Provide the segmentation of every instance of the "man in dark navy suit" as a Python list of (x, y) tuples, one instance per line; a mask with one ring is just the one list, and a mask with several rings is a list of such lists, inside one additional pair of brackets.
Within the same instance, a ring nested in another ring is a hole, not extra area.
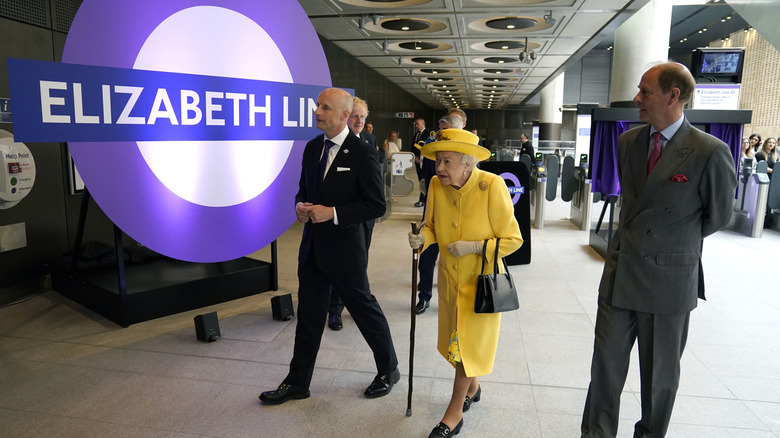
[[(410, 149), (415, 158), (415, 168), (419, 181), (422, 182), (424, 178), (422, 168), (422, 156), (419, 149), (414, 146), (421, 142), (425, 142), (430, 135), (430, 130), (426, 129), (425, 119), (421, 117), (417, 117), (414, 121), (415, 132), (413, 136), (411, 146), (410, 144)], [(416, 207), (421, 207), (425, 206), (426, 196), (422, 189), (419, 196), (418, 202), (413, 205)]]
[(352, 96), (342, 89), (329, 88), (319, 95), (315, 115), (317, 127), (325, 133), (307, 143), (303, 154), (301, 175), (295, 208), (298, 220), (305, 223), (299, 253), (298, 317), (293, 356), (287, 376), (276, 390), (263, 392), (259, 397), (265, 404), (279, 404), (291, 399), (302, 399), (310, 396), (309, 388), (327, 316), (331, 290), (336, 290), (372, 351), (378, 373), (364, 393), (368, 399), (385, 396), (400, 379), (400, 373), (388, 323), (377, 301), (370, 291), (366, 270), (368, 258), (364, 222), (384, 215), (385, 209), (382, 183), (376, 152), (348, 130), (347, 122), (353, 107)]
[[(347, 122), (348, 129), (359, 138), (367, 143), (376, 150), (376, 138), (372, 135), (368, 134), (364, 131), (365, 121), (368, 115), (368, 107), (366, 101), (358, 97), (353, 97), (353, 108)], [(342, 313), (344, 306), (337, 293), (332, 293), (328, 313), (328, 327), (337, 332), (343, 328)], [(369, 251), (374, 224), (374, 219), (364, 222), (364, 229), (366, 237), (366, 250)]]

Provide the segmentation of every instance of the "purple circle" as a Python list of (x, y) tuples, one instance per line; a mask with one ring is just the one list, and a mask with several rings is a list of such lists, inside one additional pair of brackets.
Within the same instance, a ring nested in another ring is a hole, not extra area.
[[(522, 186), (518, 177), (512, 173), (506, 172), (499, 175), (501, 177), (505, 180), (508, 180), (514, 183), (514, 187), (522, 187)], [(519, 200), (521, 196), (521, 193), (517, 193), (513, 195), (512, 202), (514, 206)]]
[[(249, 254), (266, 246), (287, 230), (294, 221), (294, 197), (298, 189), (301, 158), (306, 141), (295, 141), (285, 164), (277, 179), (263, 192), (249, 201), (228, 207), (206, 207), (182, 199), (165, 186), (150, 169), (135, 142), (90, 143), (80, 142), (69, 143), (69, 147), (87, 188), (99, 206), (114, 223), (135, 240), (157, 252), (176, 259), (195, 262), (214, 262), (234, 259)], [(62, 62), (77, 64), (125, 68), (131, 68), (146, 39), (163, 20), (184, 9), (197, 6), (215, 6), (235, 11), (254, 21), (269, 35), (285, 58), (295, 83), (328, 87), (331, 83), (327, 61), (318, 37), (310, 21), (297, 1), (274, 2), (272, 7), (263, 2), (248, 0), (195, 1), (191, 0), (84, 0), (73, 22), (65, 45)]]

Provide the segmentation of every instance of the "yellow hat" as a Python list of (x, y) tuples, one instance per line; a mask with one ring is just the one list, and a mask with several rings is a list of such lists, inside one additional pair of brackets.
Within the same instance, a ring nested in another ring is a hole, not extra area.
[(471, 132), (461, 129), (443, 129), (437, 133), (436, 140), (423, 146), (421, 150), (422, 155), (429, 159), (436, 160), (435, 152), (452, 151), (475, 156), (478, 161), (483, 161), (488, 159), (492, 156), (489, 150), (479, 145), (479, 137)]

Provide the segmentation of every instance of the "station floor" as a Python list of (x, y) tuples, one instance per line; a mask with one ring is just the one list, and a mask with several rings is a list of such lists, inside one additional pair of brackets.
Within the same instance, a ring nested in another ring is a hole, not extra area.
[[(455, 370), (435, 351), (437, 303), (417, 319), (412, 414), (406, 417), (409, 382), (411, 254), (405, 235), (422, 210), (412, 207), (417, 197), (399, 198), (391, 217), (375, 226), (368, 278), (388, 318), (399, 358), (402, 379), (388, 396), (370, 401), (361, 395), (376, 373), (370, 351), (346, 311), (342, 332), (325, 331), (309, 398), (265, 407), (258, 402), (258, 393), (275, 388), (286, 374), (292, 351), (295, 321), (273, 321), (270, 300), (274, 296), (297, 292), (296, 261), (301, 225), (294, 225), (279, 239), (280, 289), (123, 328), (51, 291), (0, 311), (0, 437), (425, 437), (441, 418), (449, 399)], [(547, 207), (544, 229), (532, 231), (532, 264), (510, 267), (520, 289), (520, 310), (503, 315), (495, 372), (481, 379), (483, 398), (466, 413), (461, 437), (577, 437), (589, 377), (597, 288), (604, 260), (588, 245), (588, 235), (569, 224), (567, 206), (559, 202)], [(780, 232), (766, 231), (761, 239), (752, 239), (728, 230), (705, 239), (703, 260), (709, 300), (693, 312), (688, 345), (683, 357), (681, 382), (668, 437), (780, 437)], [(619, 437), (629, 437), (640, 413), (638, 368), (634, 356), (622, 400)], [(196, 341), (193, 316), (217, 310), (222, 338), (210, 344)], [(266, 247), (252, 256), (268, 261), (270, 252)]]

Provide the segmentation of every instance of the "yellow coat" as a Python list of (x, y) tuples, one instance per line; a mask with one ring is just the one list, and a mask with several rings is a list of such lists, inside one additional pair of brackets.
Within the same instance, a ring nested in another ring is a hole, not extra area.
[(425, 247), (434, 243), (439, 243), (440, 255), (438, 269), (438, 351), (447, 359), (450, 336), (453, 329), (457, 326), (459, 348), (465, 372), (468, 377), (490, 374), (493, 368), (500, 326), (500, 314), (475, 314), (474, 309), (477, 277), (481, 270), (481, 254), (470, 254), (459, 258), (452, 256), (445, 247), (455, 241), (488, 241), (486, 272), (492, 272), (496, 238), (500, 236), (499, 255), (503, 256), (512, 253), (522, 245), (523, 241), (514, 213), (513, 205), (506, 185), (500, 176), (475, 168), (466, 184), (458, 190), (449, 185), (443, 185), (437, 177), (432, 178), (428, 192), (424, 226), (422, 230)]

